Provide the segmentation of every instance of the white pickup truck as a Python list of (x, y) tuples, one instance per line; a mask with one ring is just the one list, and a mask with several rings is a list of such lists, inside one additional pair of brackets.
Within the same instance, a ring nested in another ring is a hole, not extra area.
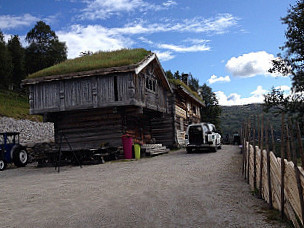
[(218, 151), (217, 150), (217, 149), (221, 149), (221, 136), (217, 131), (214, 125), (215, 124), (207, 123), (198, 123), (196, 124), (192, 124), (188, 126), (186, 133), (186, 147), (187, 153), (191, 153), (194, 149), (208, 149), (214, 152)]

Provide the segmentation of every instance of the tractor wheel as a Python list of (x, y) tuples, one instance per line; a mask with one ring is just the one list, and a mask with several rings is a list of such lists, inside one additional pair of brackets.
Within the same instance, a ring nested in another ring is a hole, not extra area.
[(0, 159), (0, 171), (3, 171), (6, 167), (7, 164), (6, 163), (3, 159)]
[(25, 148), (23, 147), (17, 147), (13, 152), (13, 158), (14, 164), (18, 167), (22, 167), (26, 166), (26, 165), (28, 162), (28, 154)]

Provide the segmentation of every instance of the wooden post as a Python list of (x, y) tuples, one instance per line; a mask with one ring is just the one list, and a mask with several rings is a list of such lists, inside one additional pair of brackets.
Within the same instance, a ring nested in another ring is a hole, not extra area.
[(290, 136), (288, 124), (286, 126), (286, 146), (287, 160), (289, 161), (293, 160), (291, 158), (290, 143), (290, 140), (291, 136)]
[(295, 147), (294, 136), (292, 128), (292, 123), (290, 117), (288, 122), (289, 122), (291, 137), (291, 147), (293, 158), (294, 167), (296, 178), (298, 190), (300, 203), (301, 209), (301, 215), (302, 221), (304, 224), (304, 204), (303, 193), (303, 189), (301, 184), (300, 173), (297, 163), (297, 155)]
[(269, 203), (269, 208), (271, 209), (273, 208), (272, 197), (272, 190), (271, 179), (271, 175), (270, 158), (269, 142), (268, 138), (269, 134), (269, 130), (268, 126), (270, 125), (268, 119), (268, 124), (266, 124), (265, 131), (265, 140), (267, 156), (267, 173), (268, 187)]
[(261, 120), (261, 127), (260, 131), (261, 129), (260, 138), (260, 150), (261, 154), (260, 163), (260, 176), (259, 193), (259, 197), (262, 198), (262, 187), (263, 183), (262, 179), (263, 175), (263, 141), (264, 133), (263, 135), (264, 131), (264, 117), (262, 113)]
[(304, 157), (303, 146), (301, 137), (301, 133), (299, 124), (297, 121), (296, 125), (297, 129), (297, 136), (299, 148), (299, 152), (301, 157), (301, 165), (303, 169), (304, 167)]
[(248, 162), (246, 158), (247, 158), (248, 148), (247, 148), (248, 132), (248, 128), (247, 121), (245, 121), (244, 124), (244, 162), (245, 160), (244, 167), (244, 177), (246, 180), (247, 176), (247, 170)]
[(251, 131), (251, 123), (249, 118), (248, 120), (248, 131), (247, 129), (248, 135), (248, 141), (247, 156), (247, 182), (249, 185), (249, 177), (250, 161), (250, 147)]
[(258, 139), (258, 144), (257, 144), (259, 148), (260, 146), (260, 118), (258, 114), (257, 116), (257, 125)]
[(257, 181), (256, 174), (256, 128), (255, 130), (256, 126), (256, 117), (254, 116), (253, 132), (253, 141), (254, 155), (253, 153), (254, 157), (254, 166), (253, 164), (254, 171), (254, 191), (257, 188), (256, 183), (257, 182), (256, 179)]
[(244, 175), (245, 160), (244, 153), (245, 155), (245, 147), (244, 149), (245, 145), (244, 140), (245, 142), (244, 135), (244, 122), (242, 125), (241, 135), (242, 145), (242, 161), (243, 159), (242, 164), (242, 175)]
[(275, 145), (275, 141), (274, 136), (273, 127), (271, 124), (270, 128), (271, 126), (271, 130), (272, 144), (272, 151), (275, 155), (276, 150)]
[(285, 201), (284, 192), (284, 175), (285, 171), (284, 154), (284, 149), (285, 145), (284, 140), (284, 124), (285, 114), (286, 113), (282, 112), (281, 121), (281, 217), (283, 220), (284, 216), (284, 199)]

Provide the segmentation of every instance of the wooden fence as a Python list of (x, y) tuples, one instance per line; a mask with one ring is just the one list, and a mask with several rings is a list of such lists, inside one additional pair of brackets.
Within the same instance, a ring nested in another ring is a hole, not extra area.
[[(243, 140), (243, 163), (242, 172), (245, 178), (250, 185), (251, 189), (258, 192), (260, 198), (264, 199), (269, 205), (270, 208), (278, 209), (281, 213), (281, 217), (286, 217), (291, 220), (295, 227), (304, 227), (304, 203), (303, 199), (304, 177), (304, 157), (299, 124), (289, 119), (286, 124), (284, 114), (282, 114), (282, 121), (280, 145), (280, 157), (275, 155), (275, 140), (273, 134), (273, 129), (269, 122), (264, 125), (263, 115), (248, 121), (243, 124), (242, 132)], [(302, 168), (297, 165), (297, 151), (301, 158)], [(272, 150), (269, 149), (271, 146)]]

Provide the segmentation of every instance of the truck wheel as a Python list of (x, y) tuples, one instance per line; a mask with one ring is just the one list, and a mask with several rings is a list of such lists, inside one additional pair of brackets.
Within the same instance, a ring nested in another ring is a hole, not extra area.
[(213, 147), (211, 149), (212, 152), (217, 152), (217, 146)]
[(192, 148), (186, 148), (186, 152), (188, 153), (192, 153)]
[(25, 148), (21, 147), (17, 147), (14, 151), (13, 154), (13, 158), (14, 164), (18, 167), (22, 167), (26, 166), (26, 165), (28, 162), (28, 154)]
[(0, 159), (0, 171), (3, 171), (6, 167), (7, 164), (6, 163), (3, 159)]

